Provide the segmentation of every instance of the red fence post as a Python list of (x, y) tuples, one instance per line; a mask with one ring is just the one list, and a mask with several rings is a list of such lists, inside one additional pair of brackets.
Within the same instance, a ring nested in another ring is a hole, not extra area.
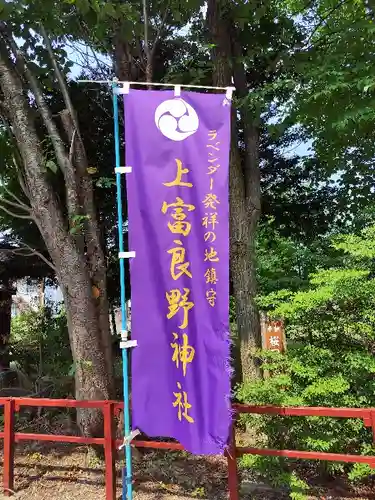
[(232, 500), (239, 500), (239, 485), (238, 474), (237, 461), (236, 448), (235, 425), (234, 421), (232, 428), (231, 435), (231, 439), (229, 448), (226, 453), (227, 457), (228, 469), (228, 477), (229, 499)]
[(375, 411), (373, 410), (370, 411), (371, 424), (373, 439), (373, 444), (375, 444)]
[(10, 399), (5, 402), (4, 409), (4, 459), (3, 482), (4, 496), (12, 496), (14, 489), (14, 451), (15, 443), (14, 420), (15, 403), (13, 399)]
[(104, 442), (105, 464), (105, 478), (106, 500), (116, 500), (116, 470), (115, 466), (116, 454), (116, 445), (114, 419), (114, 402), (106, 401), (103, 408), (104, 420)]

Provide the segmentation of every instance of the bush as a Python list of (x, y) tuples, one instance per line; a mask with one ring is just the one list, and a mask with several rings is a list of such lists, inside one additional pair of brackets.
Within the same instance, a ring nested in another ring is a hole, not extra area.
[(45, 386), (50, 380), (56, 388), (62, 383), (66, 383), (66, 378), (72, 376), (72, 358), (70, 349), (67, 325), (65, 312), (63, 311), (54, 316), (49, 308), (44, 308), (37, 311), (27, 311), (12, 319), (10, 346), (11, 360), (35, 382), (43, 380)]
[[(270, 372), (271, 377), (261, 381), (243, 385), (238, 389), (237, 396), (241, 401), (253, 404), (270, 404), (287, 406), (375, 407), (375, 282), (374, 273), (375, 243), (375, 227), (369, 227), (359, 236), (343, 236), (335, 239), (333, 243), (335, 250), (343, 252), (342, 266), (334, 269), (320, 270), (310, 277), (309, 289), (297, 292), (283, 290), (260, 298), (261, 307), (271, 314), (284, 317), (287, 325), (288, 351), (286, 355), (270, 352), (260, 353), (264, 369)], [(314, 451), (373, 454), (371, 431), (365, 428), (361, 420), (312, 417), (293, 417), (251, 416), (245, 421), (257, 429), (257, 436), (263, 436), (269, 447), (297, 449)], [(349, 471), (349, 478), (355, 480), (370, 474), (370, 469), (361, 465), (346, 467), (338, 463), (330, 463), (323, 465), (328, 472)], [(262, 468), (266, 462), (272, 467), (274, 460), (263, 459)]]

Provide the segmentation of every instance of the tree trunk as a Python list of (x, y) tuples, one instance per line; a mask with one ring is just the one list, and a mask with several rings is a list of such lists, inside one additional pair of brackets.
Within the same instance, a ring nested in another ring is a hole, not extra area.
[[(245, 140), (246, 154), (243, 162), (238, 149), (237, 116), (238, 110), (234, 108), (232, 118), (232, 142), (230, 160), (230, 179), (229, 183), (230, 199), (230, 261), (239, 337), (240, 343), (242, 376), (244, 381), (258, 378), (261, 374), (255, 352), (261, 345), (260, 325), (259, 316), (255, 301), (256, 291), (255, 258), (255, 236), (260, 210), (260, 186), (257, 137), (246, 113), (240, 110), (248, 134)], [(238, 73), (234, 74), (235, 62), (233, 55), (233, 45), (230, 12), (225, 8), (228, 4), (222, 0), (208, 0), (207, 18), (210, 35), (210, 43), (214, 44), (212, 55), (214, 67), (214, 73), (213, 77), (215, 86), (232, 86), (232, 77), (238, 78)]]
[[(112, 395), (112, 380), (108, 381), (108, 374), (106, 368), (106, 363), (99, 337), (97, 317), (94, 303), (91, 298), (91, 285), (84, 271), (80, 275), (72, 277), (69, 273), (61, 277), (64, 300), (66, 306), (70, 340), (75, 369), (75, 391), (76, 399), (96, 400), (111, 399)], [(103, 419), (101, 410), (81, 410), (78, 414), (78, 423), (85, 434), (99, 436), (103, 434)]]
[(113, 56), (115, 73), (117, 77), (120, 81), (136, 81), (137, 76), (134, 74), (135, 70), (133, 62), (133, 58), (129, 44), (126, 40), (124, 40), (120, 29), (118, 29), (113, 38), (114, 52)]
[[(63, 292), (67, 313), (70, 340), (75, 367), (76, 393), (77, 399), (110, 399), (112, 392), (112, 377), (108, 370), (108, 366), (100, 323), (98, 320), (96, 300), (93, 296), (89, 261), (69, 230), (69, 221), (65, 220), (64, 211), (45, 174), (43, 151), (35, 127), (32, 114), (20, 79), (11, 59), (6, 52), (5, 46), (0, 44), (0, 87), (4, 96), (4, 104), (7, 109), (13, 132), (22, 157), (25, 178), (30, 195), (30, 202), (34, 219), (39, 229), (56, 270), (57, 276)], [(87, 435), (98, 435), (103, 433), (103, 416), (99, 410), (84, 410), (79, 415), (82, 431)], [(109, 327), (109, 318), (107, 314), (107, 323)]]
[(111, 325), (112, 335), (116, 337), (118, 333), (117, 330), (116, 319), (116, 315), (115, 306), (112, 304), (110, 308), (111, 318)]
[(38, 288), (39, 288), (39, 306), (40, 308), (44, 308), (45, 306), (45, 279), (44, 277), (40, 279), (40, 280)]
[(71, 144), (72, 160), (76, 174), (76, 183), (78, 191), (78, 198), (82, 215), (86, 217), (83, 221), (83, 226), (82, 231), (84, 235), (85, 246), (84, 250), (88, 266), (92, 286), (98, 292), (93, 294), (97, 319), (100, 328), (101, 342), (102, 347), (106, 361), (108, 377), (112, 380), (113, 376), (112, 350), (109, 317), (110, 312), (107, 294), (107, 279), (106, 272), (107, 266), (105, 257), (101, 242), (101, 237), (96, 208), (94, 202), (94, 194), (92, 181), (87, 171), (88, 165), (86, 154), (79, 132), (75, 135), (76, 130), (71, 116), (67, 109), (60, 113), (63, 125), (67, 135), (69, 144)]
[[(147, 83), (151, 83), (153, 78), (153, 66), (151, 52), (149, 51), (147, 56), (146, 71), (145, 75), (146, 77), (146, 81)], [(148, 88), (151, 89), (151, 87)]]

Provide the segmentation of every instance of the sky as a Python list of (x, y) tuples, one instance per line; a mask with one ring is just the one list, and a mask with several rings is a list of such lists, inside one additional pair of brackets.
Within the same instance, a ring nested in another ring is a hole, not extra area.
[(70, 71), (70, 77), (73, 79), (77, 79), (81, 73), (84, 68), (87, 67), (86, 62), (88, 61), (90, 66), (97, 67), (97, 60), (106, 65), (110, 67), (112, 63), (110, 58), (99, 53), (95, 51), (95, 56), (92, 52), (85, 44), (81, 43), (75, 43), (74, 46), (68, 45), (64, 46), (66, 51), (69, 59), (74, 63)]
[(298, 156), (309, 156), (313, 154), (312, 145), (312, 140), (304, 142), (299, 141), (294, 144), (294, 145), (287, 149), (283, 150), (283, 154), (287, 157), (289, 158), (297, 155)]

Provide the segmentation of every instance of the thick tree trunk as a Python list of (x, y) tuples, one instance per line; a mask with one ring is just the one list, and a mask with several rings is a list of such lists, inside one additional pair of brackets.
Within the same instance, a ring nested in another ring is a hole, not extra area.
[[(261, 345), (259, 314), (255, 303), (256, 289), (255, 260), (255, 234), (260, 211), (258, 152), (258, 145), (254, 137), (248, 136), (246, 142), (246, 157), (243, 165), (238, 148), (237, 119), (238, 110), (234, 110), (232, 120), (232, 143), (230, 161), (230, 261), (239, 337), (241, 348), (241, 360), (242, 376), (245, 381), (260, 377), (260, 371), (255, 352)], [(210, 42), (214, 43), (213, 53), (214, 75), (214, 86), (231, 86), (234, 73), (234, 60), (232, 46), (230, 13), (225, 8), (228, 4), (222, 0), (208, 0), (207, 18), (210, 35)], [(243, 115), (244, 121), (248, 124), (248, 116)]]
[[(106, 366), (106, 360), (103, 353), (98, 330), (97, 314), (91, 296), (91, 285), (84, 271), (73, 277), (69, 274), (61, 277), (64, 300), (66, 306), (71, 348), (75, 367), (75, 391), (76, 399), (84, 399), (93, 400), (112, 399), (112, 380), (109, 381)], [(81, 410), (78, 414), (78, 423), (85, 434), (100, 436), (103, 431), (103, 424), (101, 410)]]
[[(261, 207), (259, 153), (259, 129), (254, 123), (254, 117), (246, 105), (241, 107), (241, 115), (245, 144), (245, 155), (243, 169), (243, 181), (245, 185), (245, 206), (247, 222), (247, 241), (245, 262), (247, 279), (240, 287), (244, 296), (244, 300), (240, 300), (237, 309), (247, 306), (243, 314), (246, 319), (242, 329), (250, 328), (251, 335), (241, 339), (241, 360), (245, 378), (260, 377), (259, 365), (254, 354), (257, 349), (261, 347), (261, 330), (259, 313), (255, 300), (257, 291), (256, 287), (255, 244), (257, 227), (260, 215)], [(248, 94), (246, 73), (242, 57), (242, 50), (236, 36), (232, 22), (231, 37), (233, 57), (233, 74), (237, 97), (244, 100)]]
[(137, 78), (134, 66), (132, 52), (128, 42), (124, 40), (122, 34), (120, 28), (115, 34), (113, 38), (114, 52), (113, 56), (114, 64), (114, 68), (116, 76), (120, 81), (136, 81)]
[[(92, 292), (92, 278), (90, 274), (90, 264), (69, 230), (69, 223), (65, 220), (62, 207), (46, 177), (44, 166), (45, 161), (26, 96), (19, 77), (4, 47), (0, 45), (0, 87), (4, 96), (4, 103), (7, 109), (13, 132), (23, 160), (25, 178), (30, 195), (30, 202), (34, 218), (46, 245), (48, 252), (57, 271), (57, 275), (63, 291), (67, 312), (70, 340), (76, 372), (76, 395), (78, 399), (107, 399), (111, 397), (112, 389), (112, 377), (108, 370), (108, 362), (103, 344), (103, 338), (96, 310), (96, 300)], [(102, 412), (88, 410), (79, 415), (83, 432), (88, 435), (97, 435), (102, 433)], [(109, 319), (107, 314), (107, 325)]]
[(109, 317), (109, 306), (107, 292), (106, 260), (101, 243), (101, 237), (96, 208), (94, 202), (94, 194), (92, 181), (87, 171), (89, 165), (88, 164), (85, 150), (79, 133), (74, 126), (74, 122), (68, 110), (64, 110), (60, 115), (62, 120), (63, 125), (68, 137), (68, 141), (71, 145), (72, 161), (75, 168), (76, 182), (78, 194), (78, 198), (81, 209), (81, 214), (87, 217), (83, 220), (82, 229), (84, 236), (85, 247), (84, 250), (90, 275), (91, 282), (97, 293), (93, 294), (97, 319), (100, 328), (101, 342), (106, 361), (108, 377), (113, 380), (112, 352)]

